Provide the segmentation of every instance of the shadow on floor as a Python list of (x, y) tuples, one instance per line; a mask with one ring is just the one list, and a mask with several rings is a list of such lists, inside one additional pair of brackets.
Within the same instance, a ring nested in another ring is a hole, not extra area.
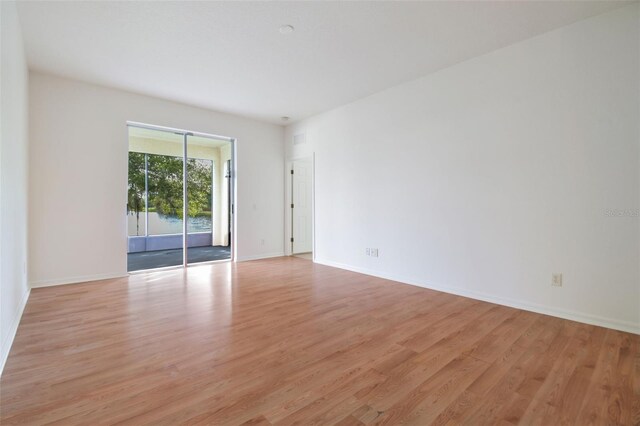
[[(150, 251), (146, 252), (128, 253), (127, 271), (134, 271), (164, 267), (182, 265), (182, 249), (172, 249), (168, 250)], [(193, 247), (189, 248), (187, 254), (189, 263), (196, 263), (209, 261), (230, 259), (230, 246), (208, 246), (206, 247)]]

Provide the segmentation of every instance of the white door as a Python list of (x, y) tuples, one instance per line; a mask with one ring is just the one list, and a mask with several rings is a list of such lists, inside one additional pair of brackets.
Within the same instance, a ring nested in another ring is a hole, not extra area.
[(294, 161), (292, 167), (293, 172), (292, 176), (292, 236), (293, 240), (292, 245), (292, 250), (293, 254), (300, 253), (312, 252), (312, 209), (311, 205), (312, 179), (312, 164), (310, 160), (302, 160), (298, 161)]

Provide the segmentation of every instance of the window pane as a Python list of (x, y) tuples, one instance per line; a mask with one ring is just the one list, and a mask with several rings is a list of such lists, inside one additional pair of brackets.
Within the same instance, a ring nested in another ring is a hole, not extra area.
[(188, 233), (212, 232), (212, 207), (213, 161), (204, 159), (197, 159), (189, 158), (187, 162), (188, 178), (188, 183), (187, 187), (188, 193), (188, 224), (187, 222)]
[(128, 236), (145, 236), (145, 214), (146, 210), (145, 201), (145, 155), (141, 153), (129, 152), (128, 165), (128, 193), (127, 210)]
[(148, 176), (149, 198), (149, 235), (178, 234), (182, 233), (183, 201), (183, 162), (182, 157), (148, 154)]

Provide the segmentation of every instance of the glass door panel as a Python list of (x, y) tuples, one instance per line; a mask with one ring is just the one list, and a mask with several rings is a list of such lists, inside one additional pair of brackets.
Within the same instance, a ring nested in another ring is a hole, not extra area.
[(231, 255), (229, 234), (228, 203), (227, 182), (229, 178), (225, 176), (227, 162), (231, 157), (231, 142), (227, 140), (217, 139), (210, 137), (187, 135), (187, 190), (188, 218), (187, 223), (188, 239), (188, 264), (230, 259)]
[(184, 136), (170, 132), (129, 126), (129, 178), (128, 211), (128, 270), (131, 271), (183, 265), (183, 171), (184, 163), (183, 158)]

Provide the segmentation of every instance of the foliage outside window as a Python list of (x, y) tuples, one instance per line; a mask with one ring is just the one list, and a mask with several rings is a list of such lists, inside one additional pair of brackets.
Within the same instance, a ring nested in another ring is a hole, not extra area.
[[(157, 213), (162, 220), (181, 220), (183, 216), (183, 158), (179, 157), (151, 154), (147, 154), (148, 213)], [(212, 204), (213, 165), (211, 160), (188, 158), (187, 163), (188, 180), (187, 184), (188, 204), (188, 225), (191, 229), (193, 223), (199, 219), (206, 219), (211, 230)], [(136, 215), (136, 223), (137, 235), (144, 235), (144, 230), (140, 230), (140, 213), (145, 211), (145, 153), (129, 152), (129, 158), (128, 213)]]

